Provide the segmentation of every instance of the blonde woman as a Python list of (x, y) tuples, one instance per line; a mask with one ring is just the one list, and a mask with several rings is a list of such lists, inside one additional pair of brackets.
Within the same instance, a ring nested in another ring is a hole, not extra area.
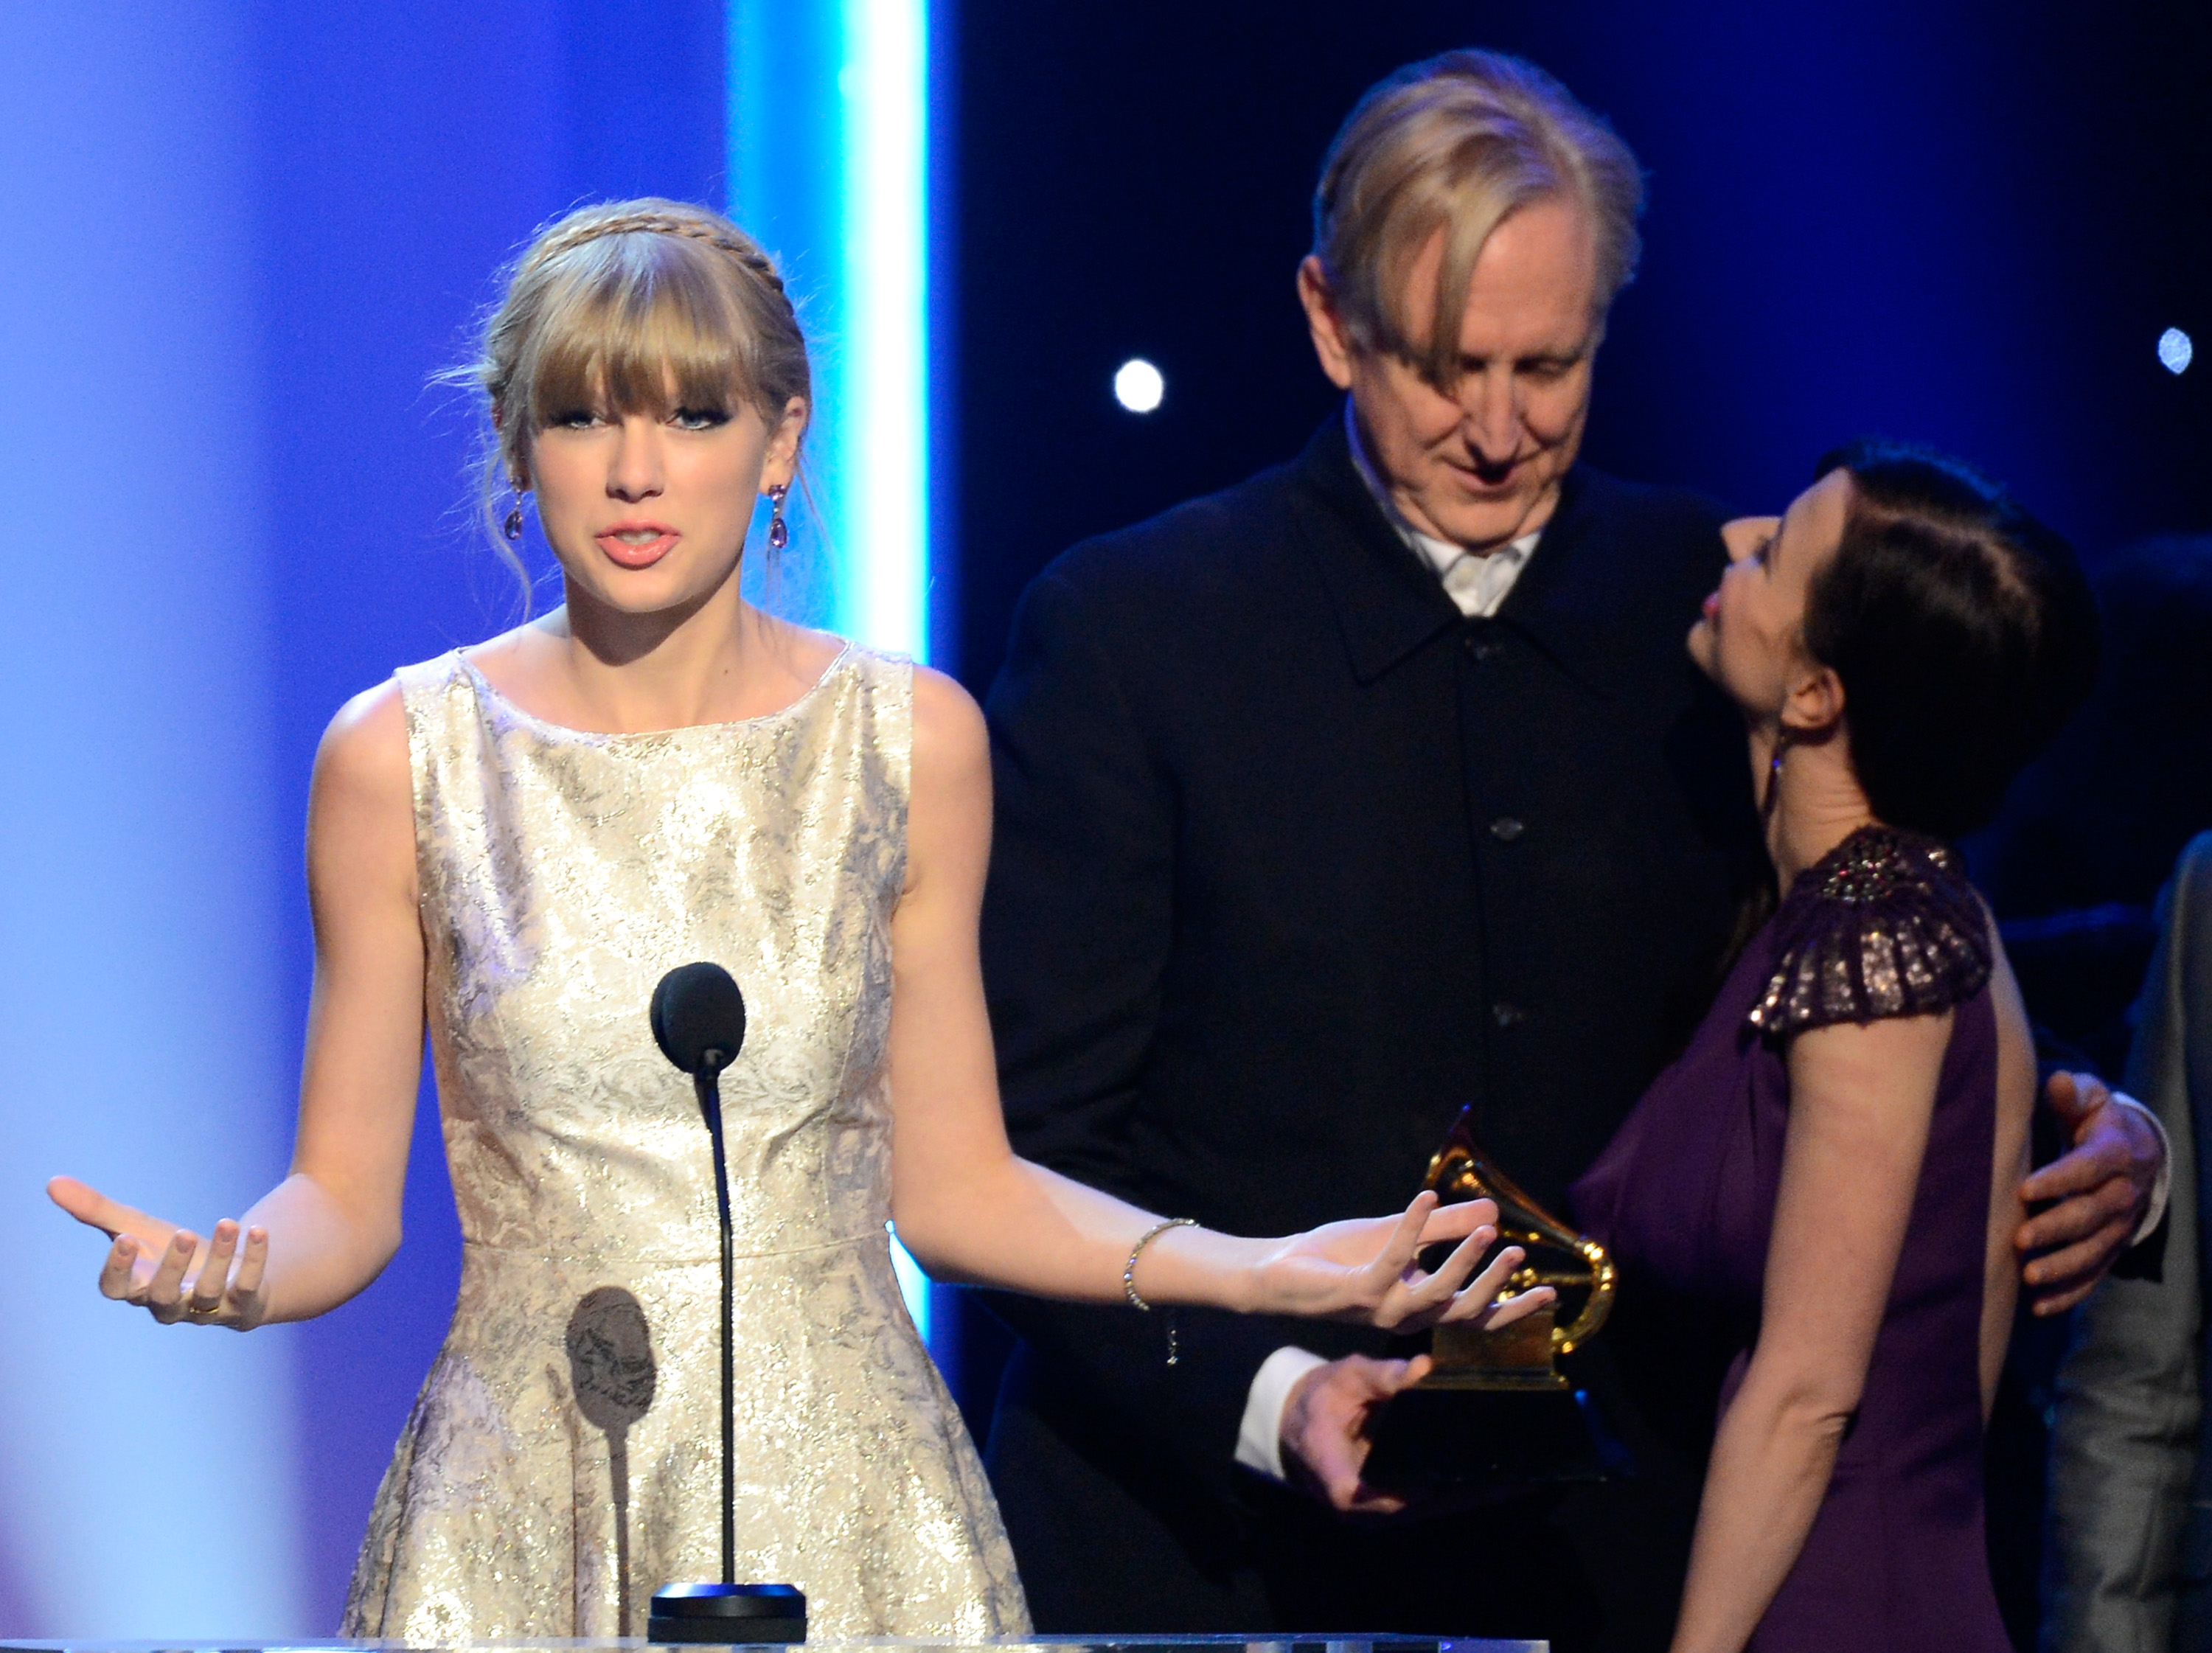
[[(1395, 1328), (1525, 1312), (1543, 1293), (1491, 1306), (1514, 1253), (1475, 1274), (1494, 1212), (1416, 1200), (1403, 1215), (1256, 1241), (1174, 1225), (1012, 1156), (1002, 1129), (975, 949), (991, 811), (986, 738), (978, 710), (950, 679), (763, 614), (739, 596), (739, 572), (757, 496), (773, 501), (776, 543), (811, 402), (802, 333), (769, 260), (723, 217), (650, 199), (579, 210), (544, 233), (520, 260), (473, 368), (495, 432), (495, 480), (533, 503), (563, 574), (563, 605), (490, 641), (404, 669), (340, 711), (318, 756), (308, 830), (317, 967), (293, 1173), (249, 1212), (200, 1237), (63, 1177), (51, 1192), (70, 1214), (112, 1235), (100, 1289), (160, 1318), (244, 1328), (324, 1313), (368, 1285), (398, 1244), (401, 1187), (426, 1021), (466, 1250), (457, 1312), (378, 1497), (344, 1619), (345, 1634), (421, 1642), (640, 1632), (639, 1599), (668, 1579), (713, 1575), (720, 1526), (717, 1245), (706, 1142), (689, 1085), (653, 1048), (645, 1009), (659, 976), (694, 958), (722, 962), (750, 1001), (753, 1033), (723, 1081), (735, 1203), (738, 1575), (800, 1585), (817, 1635), (974, 1637), (1024, 1630), (1023, 1593), (971, 1444), (902, 1308), (887, 1251), (886, 1220), (934, 1275), (1070, 1297), (1348, 1317)], [(1434, 1275), (1414, 1265), (1421, 1243), (1462, 1242)]]

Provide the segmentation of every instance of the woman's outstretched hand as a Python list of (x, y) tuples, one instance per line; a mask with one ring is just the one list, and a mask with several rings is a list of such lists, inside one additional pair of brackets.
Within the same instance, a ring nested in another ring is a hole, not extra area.
[(112, 1238), (98, 1283), (104, 1297), (143, 1307), (164, 1325), (181, 1321), (246, 1330), (260, 1323), (266, 1310), (261, 1291), (268, 1255), (268, 1233), (258, 1226), (246, 1231), (241, 1251), (240, 1224), (228, 1218), (216, 1224), (211, 1242), (113, 1200), (72, 1177), (57, 1176), (46, 1186), (50, 1196), (65, 1212)]
[[(1497, 1206), (1486, 1199), (1440, 1206), (1436, 1194), (1424, 1190), (1399, 1218), (1351, 1220), (1328, 1224), (1281, 1242), (1261, 1261), (1258, 1270), (1260, 1311), (1353, 1321), (1398, 1333), (1413, 1333), (1446, 1322), (1472, 1322), (1488, 1326), (1504, 1326), (1553, 1301), (1550, 1287), (1536, 1287), (1500, 1303), (1497, 1296), (1524, 1255), (1520, 1249), (1508, 1246), (1478, 1274), (1474, 1271), (1496, 1237)], [(1448, 1260), (1431, 1274), (1419, 1268), (1418, 1257), (1425, 1247), (1457, 1241)]]

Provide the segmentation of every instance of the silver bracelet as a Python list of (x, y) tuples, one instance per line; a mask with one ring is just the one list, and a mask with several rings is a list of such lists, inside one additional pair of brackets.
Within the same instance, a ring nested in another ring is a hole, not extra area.
[[(1125, 1296), (1132, 1306), (1140, 1311), (1150, 1312), (1152, 1307), (1136, 1290), (1133, 1281), (1134, 1271), (1139, 1256), (1148, 1244), (1161, 1234), (1172, 1228), (1197, 1225), (1196, 1219), (1188, 1217), (1164, 1219), (1158, 1222), (1137, 1240), (1125, 1265), (1122, 1279)], [(1179, 1346), (1176, 1325), (1170, 1310), (1167, 1328), (1168, 1334), (1166, 1364), (1171, 1367), (1179, 1364)]]
[(1130, 1253), (1122, 1274), (1122, 1283), (1126, 1297), (1131, 1305), (1140, 1311), (1150, 1312), (1152, 1306), (1138, 1292), (1133, 1282), (1134, 1271), (1139, 1257), (1145, 1249), (1155, 1238), (1172, 1228), (1198, 1225), (1195, 1218), (1185, 1217), (1163, 1219), (1156, 1224), (1137, 1240)]

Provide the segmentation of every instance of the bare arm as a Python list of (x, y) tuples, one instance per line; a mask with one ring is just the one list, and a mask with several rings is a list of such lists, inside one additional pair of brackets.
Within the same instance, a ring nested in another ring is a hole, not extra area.
[[(991, 798), (988, 744), (981, 713), (957, 686), (934, 673), (916, 673), (908, 882), (893, 923), (894, 985), (890, 1055), (894, 1127), (894, 1216), (901, 1239), (933, 1275), (1079, 1301), (1119, 1302), (1129, 1250), (1157, 1219), (1135, 1207), (1014, 1156), (1005, 1135), (977, 951), (977, 926), (989, 848)], [(1455, 1299), (1489, 1234), (1483, 1203), (1433, 1210), (1425, 1194), (1401, 1218), (1335, 1225), (1291, 1240), (1245, 1240), (1191, 1227), (1169, 1230), (1146, 1249), (1135, 1284), (1147, 1300), (1282, 1313), (1322, 1313), (1402, 1326), (1481, 1313), (1510, 1266), (1501, 1259)], [(1412, 1262), (1420, 1243), (1463, 1238), (1451, 1266), (1423, 1277)], [(1540, 1291), (1515, 1301), (1502, 1321), (1549, 1299)]]
[(306, 1319), (340, 1304), (374, 1281), (400, 1242), (399, 1212), (422, 1049), (424, 951), (417, 911), (410, 777), (403, 715), (396, 685), (388, 684), (351, 702), (331, 723), (318, 756), (309, 805), (308, 875), (317, 952), (293, 1171), (238, 1222), (225, 1218), (205, 1237), (117, 1202), (72, 1178), (55, 1178), (49, 1193), (73, 1216), (115, 1237), (100, 1278), (106, 1295), (145, 1305), (164, 1322), (185, 1316), (246, 1328), (266, 1320)]
[(1980, 1375), (1984, 1422), (1991, 1412), (2010, 1343), (2021, 1286), (2019, 1258), (2012, 1243), (2026, 1215), (2021, 1192), (2027, 1175), (2038, 1082), (2033, 1035), (2017, 981), (1992, 919), (1989, 932), (1994, 955), (1992, 999), (1997, 1030), (1997, 1088), (1988, 1242), (1984, 1262)]
[(1795, 1563), (1826, 1491), (1843, 1433), (1858, 1403), (1905, 1233), (1925, 1148), (1951, 1017), (1948, 1013), (1819, 1028), (1796, 1036), (1790, 1048), (1790, 1112), (1763, 1289), (1761, 1328), (1746, 1376), (1717, 1431), (1697, 1528), (1674, 1653), (1740, 1653)]

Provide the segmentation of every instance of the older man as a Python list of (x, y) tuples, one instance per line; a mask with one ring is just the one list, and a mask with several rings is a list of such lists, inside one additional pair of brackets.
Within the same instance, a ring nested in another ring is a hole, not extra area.
[[(1542, 73), (1509, 58), (1461, 52), (1401, 71), (1362, 101), (1327, 158), (1299, 289), (1322, 367), (1348, 399), (1291, 464), (1064, 555), (1025, 593), (991, 711), (1000, 818), (985, 922), (986, 963), (1010, 1125), (1023, 1152), (1164, 1211), (1261, 1234), (1402, 1201), (1462, 1104), (1487, 1149), (1555, 1210), (1705, 1000), (1740, 896), (1763, 867), (1739, 724), (1689, 665), (1682, 637), (1722, 564), (1718, 509), (1696, 496), (1615, 482), (1576, 462), (1608, 304), (1634, 269), (1641, 176), (1622, 143)], [(1560, 1648), (1663, 1646), (1683, 1566), (1717, 1376), (1691, 1314), (1632, 1280), (1578, 1371), (1636, 1457), (1634, 1479), (1534, 1492), (1462, 1514), (1413, 1510), (1361, 1478), (1367, 1418), (1407, 1370), (1366, 1337), (1184, 1313), (1172, 1344), (1155, 1315), (1009, 1304), (1022, 1337), (993, 1431), (989, 1462), (1040, 1628), (1050, 1631), (1397, 1630), (1550, 1636)], [(2157, 1151), (2096, 1108), (2078, 1121), (2088, 1145), (2039, 1193), (2092, 1188), (2035, 1237), (2079, 1242), (2030, 1278), (2062, 1294), (2091, 1279), (2127, 1236)]]

